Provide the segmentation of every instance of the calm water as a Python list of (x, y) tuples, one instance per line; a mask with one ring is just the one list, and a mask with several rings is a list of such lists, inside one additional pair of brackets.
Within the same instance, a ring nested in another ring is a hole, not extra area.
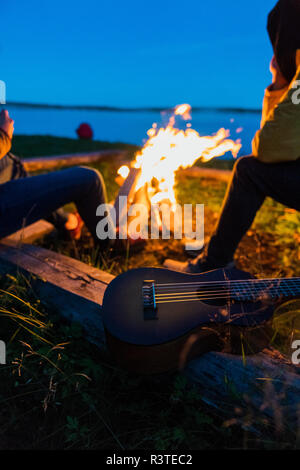
[[(159, 125), (165, 123), (168, 117), (165, 113), (140, 111), (133, 112), (83, 110), (66, 110), (43, 108), (33, 108), (14, 106), (8, 106), (10, 114), (15, 121), (15, 134), (34, 134), (76, 138), (76, 130), (80, 123), (87, 122), (93, 127), (94, 139), (115, 142), (125, 142), (139, 145), (143, 144), (147, 136), (146, 132), (155, 121)], [(251, 154), (251, 141), (255, 132), (260, 126), (260, 113), (221, 112), (221, 111), (211, 111), (196, 111), (192, 113), (191, 127), (196, 130), (202, 135), (209, 135), (215, 133), (219, 128), (223, 127), (230, 130), (231, 138), (235, 140), (241, 138), (243, 146), (239, 155)], [(185, 128), (186, 122), (177, 122), (178, 127)], [(236, 133), (238, 128), (243, 128), (242, 132)]]

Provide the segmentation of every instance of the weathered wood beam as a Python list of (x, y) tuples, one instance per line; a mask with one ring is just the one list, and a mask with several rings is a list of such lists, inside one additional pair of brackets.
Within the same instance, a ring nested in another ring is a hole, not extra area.
[(54, 226), (50, 223), (44, 220), (40, 220), (28, 226), (27, 226), (12, 234), (4, 238), (3, 241), (9, 241), (14, 242), (18, 244), (23, 243), (32, 243), (37, 240), (50, 233), (54, 230)]
[[(270, 349), (266, 349), (258, 354), (243, 357), (221, 353), (208, 353), (191, 362), (186, 369), (186, 374), (192, 381), (197, 383), (202, 400), (219, 411), (221, 415), (228, 414), (235, 421), (250, 429), (258, 429), (260, 425), (264, 425), (264, 418), (274, 426), (273, 431), (280, 433), (284, 430), (299, 431), (300, 423), (300, 368), (291, 364), (291, 362), (277, 351)], [(258, 415), (261, 421), (259, 424)]]
[(23, 163), (25, 168), (28, 172), (32, 172), (36, 171), (53, 169), (62, 166), (69, 166), (78, 165), (97, 162), (99, 161), (106, 160), (122, 161), (128, 157), (128, 151), (110, 149), (97, 152), (76, 154), (54, 156), (38, 157), (29, 158), (23, 159)]
[(26, 244), (19, 246), (8, 240), (0, 242), (0, 273), (4, 275), (9, 272), (18, 271), (30, 277), (30, 281), (36, 293), (46, 305), (70, 321), (74, 321), (81, 324), (88, 339), (102, 348), (105, 341), (101, 315), (101, 307), (104, 293), (107, 286), (114, 276), (74, 259), (39, 247)]

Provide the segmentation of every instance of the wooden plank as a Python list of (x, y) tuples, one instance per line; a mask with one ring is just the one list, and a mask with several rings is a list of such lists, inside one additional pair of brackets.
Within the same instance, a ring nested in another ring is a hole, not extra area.
[(54, 230), (54, 226), (48, 222), (44, 220), (40, 220), (28, 226), (27, 226), (12, 234), (4, 238), (3, 241), (9, 241), (14, 242), (18, 244), (23, 243), (32, 243), (42, 237), (50, 233)]
[(126, 151), (116, 149), (114, 150), (110, 149), (97, 152), (63, 155), (56, 156), (36, 157), (23, 159), (22, 161), (26, 170), (30, 172), (44, 170), (48, 170), (53, 169), (59, 166), (69, 166), (78, 165), (97, 162), (103, 160), (107, 160), (122, 161), (128, 157), (128, 152)]
[(6, 240), (0, 244), (0, 273), (20, 271), (31, 278), (31, 282), (37, 294), (45, 304), (67, 319), (81, 324), (89, 340), (102, 348), (105, 342), (101, 314), (101, 307), (104, 293), (108, 284), (114, 277), (105, 272), (87, 265), (79, 261), (39, 247), (25, 244), (21, 246)]

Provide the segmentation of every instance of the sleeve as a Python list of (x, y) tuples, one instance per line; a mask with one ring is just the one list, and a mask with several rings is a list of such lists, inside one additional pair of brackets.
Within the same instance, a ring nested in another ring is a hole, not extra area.
[(11, 140), (8, 136), (5, 131), (0, 128), (0, 159), (1, 159), (10, 151), (11, 147)]
[(261, 128), (262, 128), (271, 112), (280, 101), (288, 89), (288, 86), (282, 89), (278, 90), (272, 90), (272, 85), (270, 85), (265, 91), (263, 102), (262, 115), (261, 124)]
[[(299, 93), (300, 77), (300, 49), (297, 53), (297, 63), (298, 67), (296, 75), (288, 88), (283, 94), (278, 103), (272, 108), (271, 98), (267, 96), (265, 98), (268, 104), (263, 103), (271, 109), (263, 112), (262, 126), (260, 131), (256, 133), (252, 143), (252, 147), (253, 155), (263, 162), (268, 163), (274, 163), (297, 160), (300, 156), (300, 103), (295, 98)], [(274, 96), (271, 91), (272, 99), (276, 99), (275, 94)], [(294, 82), (299, 81), (299, 84)]]

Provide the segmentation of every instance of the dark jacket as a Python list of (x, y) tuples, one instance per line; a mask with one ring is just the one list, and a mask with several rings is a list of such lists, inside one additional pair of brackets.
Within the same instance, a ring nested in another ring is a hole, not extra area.
[(296, 73), (296, 51), (300, 49), (300, 0), (279, 0), (278, 2), (268, 16), (268, 31), (278, 65), (282, 74), (290, 84)]
[(300, 156), (300, 104), (295, 103), (293, 97), (299, 96), (299, 87), (297, 84), (300, 79), (300, 48), (296, 54), (295, 64), (296, 74), (290, 85), (281, 90), (274, 91), (266, 90), (264, 100), (261, 128), (255, 135), (252, 144), (253, 155), (265, 163), (276, 163), (297, 160)]

